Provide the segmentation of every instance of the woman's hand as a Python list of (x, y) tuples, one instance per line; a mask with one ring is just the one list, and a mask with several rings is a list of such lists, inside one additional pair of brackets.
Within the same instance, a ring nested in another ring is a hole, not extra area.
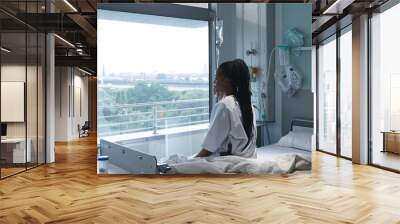
[(205, 149), (203, 149), (194, 157), (207, 157), (211, 155), (213, 153)]

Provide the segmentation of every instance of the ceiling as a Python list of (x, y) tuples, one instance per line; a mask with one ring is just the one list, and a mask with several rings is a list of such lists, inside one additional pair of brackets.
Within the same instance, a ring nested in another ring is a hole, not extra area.
[[(17, 0), (0, 0), (0, 24), (3, 33), (9, 33), (3, 37), (10, 39), (6, 41), (14, 41), (15, 48), (18, 49), (18, 45), (23, 46), (21, 37), (24, 35), (18, 33), (28, 28), (29, 31), (50, 32), (54, 32), (59, 36), (55, 40), (56, 65), (80, 66), (94, 74), (96, 73), (97, 43), (97, 26), (96, 7), (97, 3), (112, 2), (136, 2), (132, 0), (47, 0), (48, 4), (46, 6), (46, 0), (23, 1)], [(312, 34), (314, 43), (330, 33), (335, 31), (338, 21), (351, 21), (351, 17), (375, 8), (388, 0), (268, 0), (262, 2), (266, 3), (279, 2), (306, 3), (312, 3), (313, 20), (312, 23)], [(30, 46), (34, 46), (29, 44), (28, 52), (30, 52)], [(149, 1), (139, 1), (142, 2), (151, 2)]]
[(351, 24), (352, 18), (358, 16), (363, 13), (374, 10), (389, 0), (311, 0), (307, 2), (312, 3), (313, 13), (312, 29), (313, 43), (315, 44), (335, 32), (338, 28), (340, 29), (350, 24)]
[[(78, 66), (94, 74), (96, 73), (96, 60), (97, 56), (96, 45), (96, 8), (97, 0), (47, 0), (47, 6), (45, 0), (24, 1), (12, 0), (0, 0), (0, 21), (2, 33), (3, 45), (13, 50), (11, 53), (7, 54), (7, 58), (18, 58), (18, 55), (25, 55), (25, 30), (28, 29), (28, 32), (53, 32), (57, 35), (55, 39), (55, 43), (56, 65), (74, 66)], [(28, 43), (27, 47), (28, 57), (29, 58), (29, 53), (35, 51), (36, 47)], [(32, 37), (28, 35), (28, 42)]]

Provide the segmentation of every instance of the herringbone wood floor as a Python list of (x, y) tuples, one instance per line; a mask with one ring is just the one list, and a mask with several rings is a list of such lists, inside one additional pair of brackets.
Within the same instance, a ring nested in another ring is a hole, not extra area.
[(101, 176), (96, 175), (96, 149), (95, 138), (85, 138), (85, 139), (67, 144), (58, 144), (56, 152), (57, 160), (55, 164), (40, 167), (7, 179), (0, 181), (0, 223), (172, 223), (374, 223), (400, 223), (400, 175), (367, 166), (352, 165), (349, 161), (316, 152), (313, 157), (313, 171), (309, 173), (298, 173), (289, 177), (277, 176), (241, 176), (229, 177), (193, 176), (187, 177)]

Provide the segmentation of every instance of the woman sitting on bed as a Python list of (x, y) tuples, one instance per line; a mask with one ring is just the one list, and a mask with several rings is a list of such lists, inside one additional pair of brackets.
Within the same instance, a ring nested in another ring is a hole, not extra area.
[(214, 94), (216, 94), (218, 101), (212, 109), (210, 121), (210, 126), (202, 145), (202, 149), (195, 157), (206, 157), (212, 155), (233, 155), (245, 157), (256, 157), (256, 131), (255, 118), (251, 103), (250, 78), (249, 70), (244, 61), (240, 59), (235, 60), (222, 63), (217, 70), (216, 78), (214, 81)]

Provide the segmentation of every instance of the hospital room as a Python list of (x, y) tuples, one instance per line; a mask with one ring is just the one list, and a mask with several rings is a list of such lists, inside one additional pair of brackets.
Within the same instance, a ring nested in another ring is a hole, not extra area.
[(97, 174), (247, 174), (252, 175), (305, 173), (311, 170), (311, 152), (314, 147), (314, 102), (315, 82), (312, 78), (312, 65), (311, 4), (219, 3), (192, 3), (172, 4), (166, 3), (138, 4), (100, 3), (97, 12), (98, 45), (97, 72), (98, 92), (97, 101), (98, 149)]

